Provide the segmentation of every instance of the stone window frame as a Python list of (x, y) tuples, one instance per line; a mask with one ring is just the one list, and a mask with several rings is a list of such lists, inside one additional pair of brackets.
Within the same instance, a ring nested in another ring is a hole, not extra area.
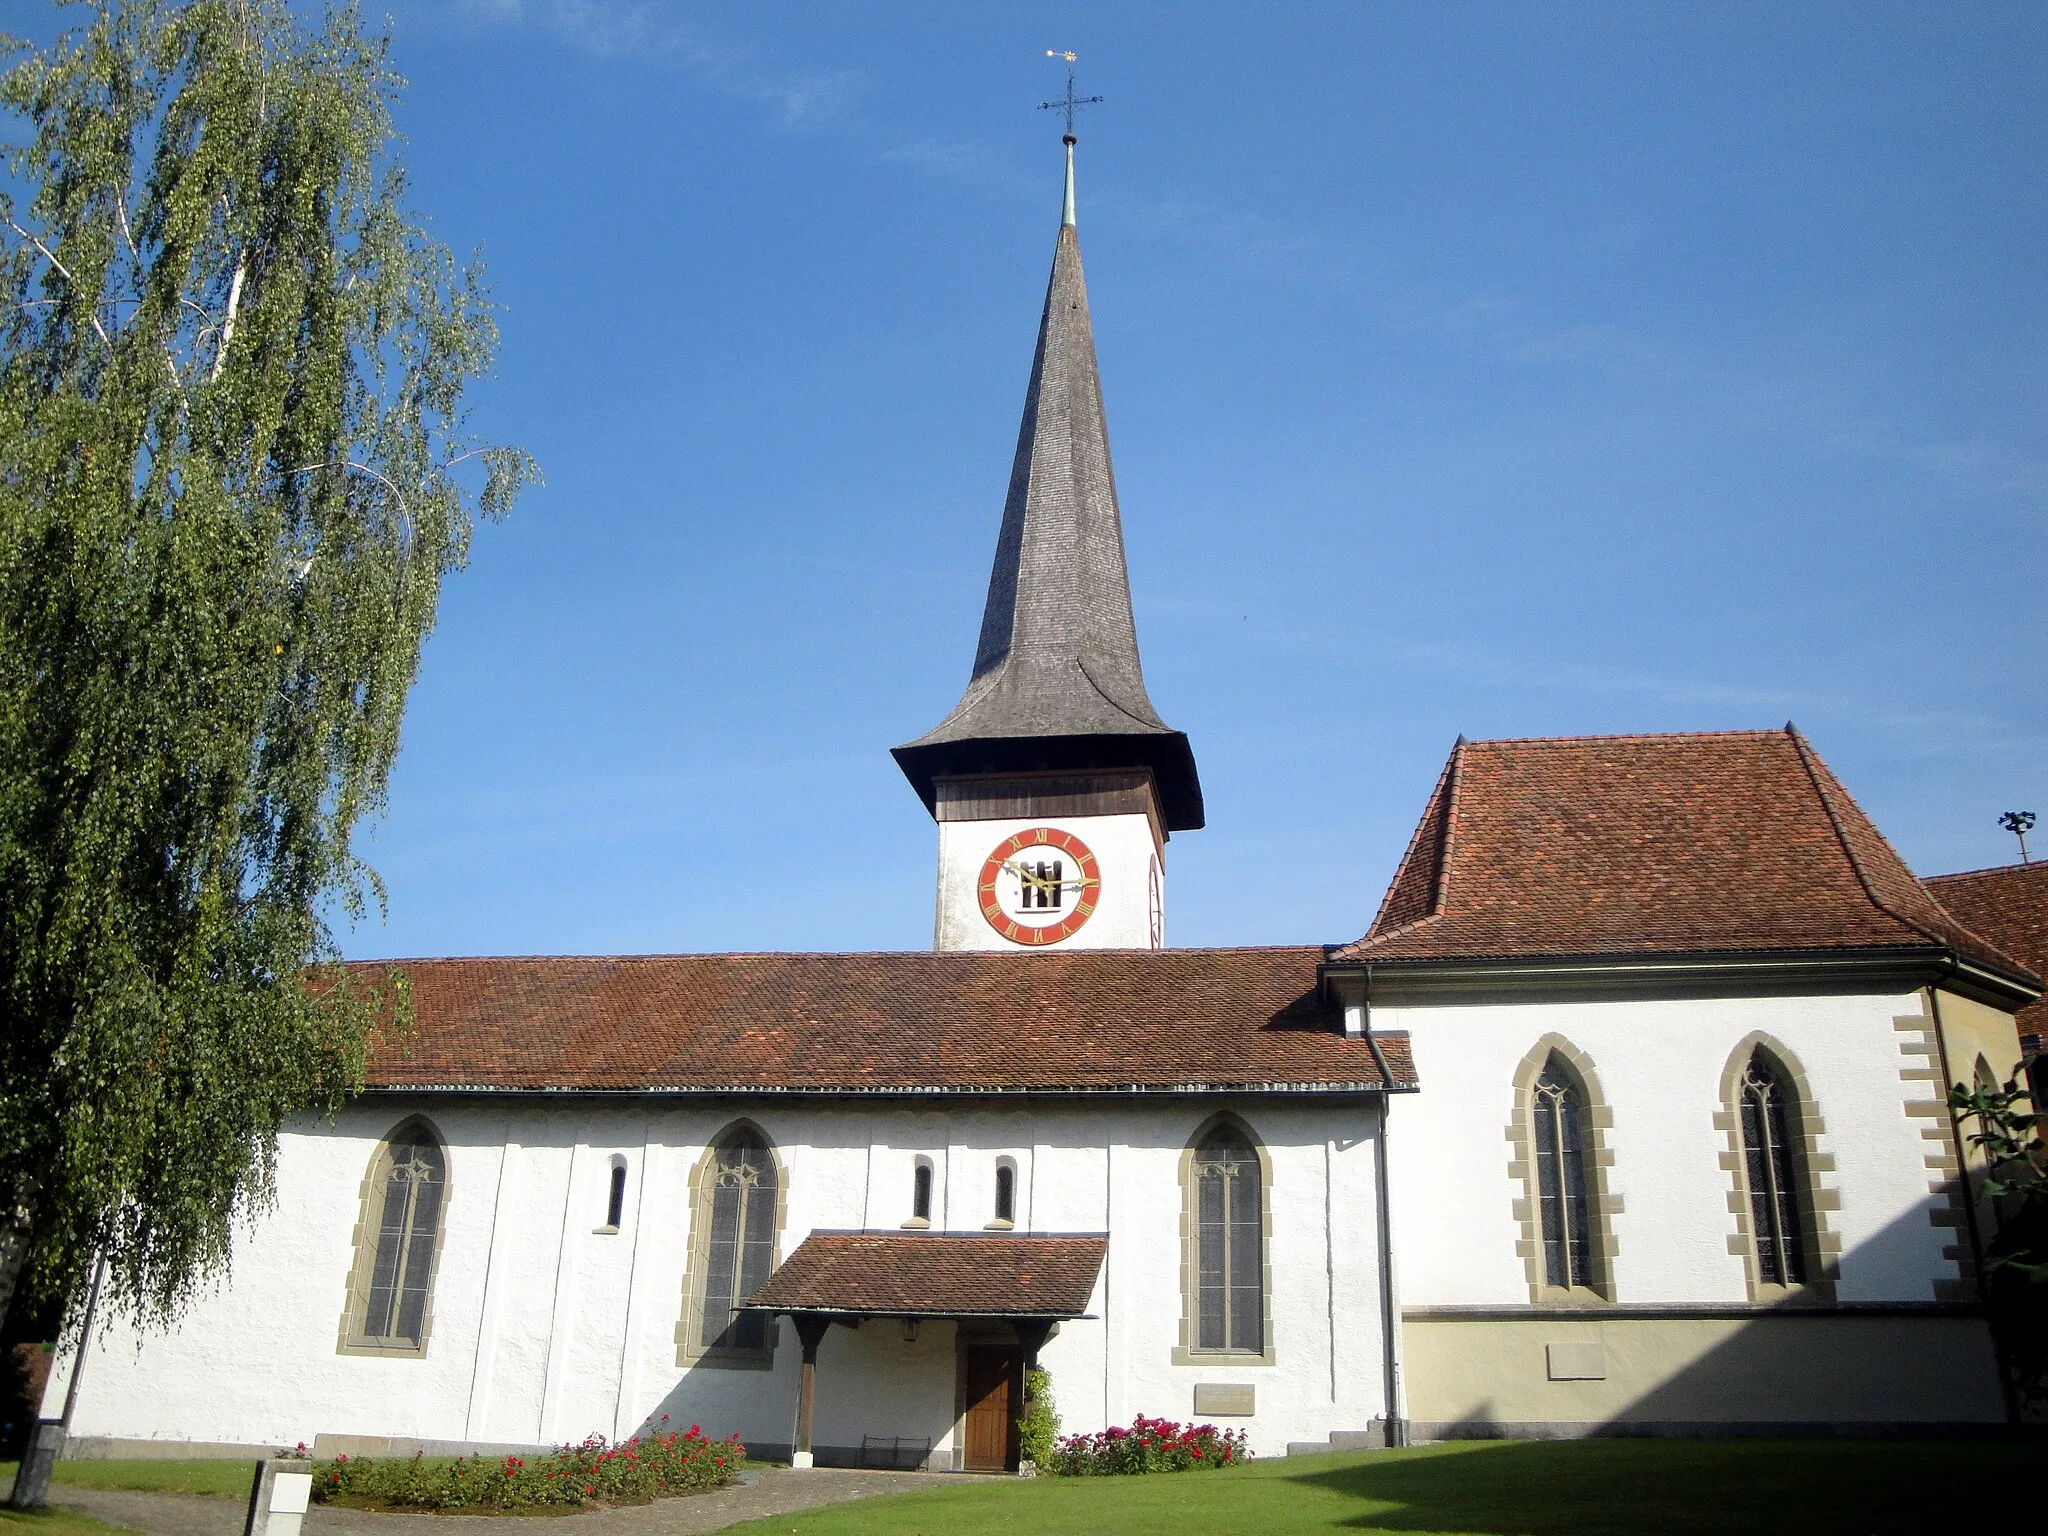
[(724, 1125), (705, 1145), (688, 1178), (687, 1197), (690, 1219), (687, 1259), (682, 1279), (681, 1316), (675, 1328), (677, 1366), (760, 1371), (772, 1371), (779, 1338), (779, 1320), (768, 1320), (762, 1346), (758, 1349), (735, 1349), (700, 1345), (705, 1287), (708, 1275), (717, 1154), (738, 1137), (748, 1134), (758, 1137), (767, 1151), (777, 1182), (770, 1274), (780, 1265), (789, 1198), (789, 1172), (773, 1137), (753, 1119), (743, 1116)]
[[(1171, 1351), (1170, 1362), (1178, 1366), (1238, 1366), (1271, 1367), (1277, 1363), (1272, 1263), (1274, 1214), (1272, 1161), (1264, 1141), (1242, 1117), (1231, 1111), (1218, 1111), (1201, 1121), (1184, 1145), (1177, 1168), (1181, 1193), (1180, 1243), (1181, 1317), (1177, 1343)], [(1219, 1126), (1228, 1126), (1252, 1148), (1260, 1169), (1260, 1263), (1263, 1348), (1259, 1351), (1201, 1349), (1192, 1342), (1199, 1337), (1199, 1290), (1197, 1257), (1198, 1199), (1194, 1167), (1197, 1148)]]
[[(1802, 1064), (1788, 1047), (1765, 1031), (1752, 1031), (1732, 1050), (1724, 1066), (1714, 1124), (1728, 1140), (1718, 1160), (1732, 1182), (1725, 1200), (1736, 1227), (1727, 1240), (1728, 1251), (1742, 1260), (1749, 1302), (1762, 1307), (1792, 1303), (1833, 1304), (1840, 1276), (1841, 1237), (1830, 1225), (1829, 1216), (1840, 1209), (1840, 1192), (1821, 1185), (1820, 1176), (1836, 1172), (1835, 1159), (1821, 1144), (1827, 1128)], [(1761, 1051), (1781, 1086), (1790, 1091), (1786, 1104), (1794, 1182), (1799, 1201), (1801, 1256), (1809, 1279), (1793, 1286), (1768, 1283), (1760, 1278), (1740, 1109), (1741, 1086), (1751, 1061)]]
[[(411, 1113), (399, 1121), (380, 1139), (368, 1163), (359, 1188), (359, 1216), (351, 1235), (353, 1254), (338, 1333), (337, 1354), (406, 1359), (425, 1358), (432, 1333), (439, 1269), (446, 1246), (447, 1216), (453, 1193), (452, 1157), (447, 1139), (425, 1113)], [(405, 1134), (423, 1130), (442, 1151), (443, 1191), (434, 1234), (434, 1250), (429, 1272), (418, 1343), (394, 1343), (365, 1337), (360, 1327), (367, 1310), (370, 1285), (375, 1268), (382, 1209), (381, 1195), (393, 1145)]]
[[(1510, 1207), (1518, 1228), (1517, 1255), (1523, 1260), (1531, 1305), (1600, 1307), (1616, 1302), (1615, 1264), (1620, 1248), (1612, 1219), (1625, 1211), (1622, 1197), (1611, 1191), (1609, 1172), (1616, 1160), (1609, 1138), (1614, 1119), (1590, 1057), (1554, 1031), (1539, 1039), (1517, 1066), (1513, 1079), (1513, 1114), (1504, 1134), (1512, 1153), (1507, 1174), (1521, 1193)], [(1561, 1063), (1579, 1091), (1584, 1109), (1583, 1164), (1586, 1176), (1592, 1286), (1557, 1287), (1548, 1284), (1542, 1235), (1534, 1126), (1535, 1086), (1554, 1059)]]

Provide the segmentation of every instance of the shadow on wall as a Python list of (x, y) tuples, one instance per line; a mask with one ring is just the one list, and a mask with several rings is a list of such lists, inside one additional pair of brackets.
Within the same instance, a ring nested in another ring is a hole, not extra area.
[[(813, 1447), (819, 1465), (859, 1465), (864, 1437), (877, 1436), (919, 1447), (918, 1458), (937, 1450), (951, 1463), (950, 1449), (945, 1443), (954, 1428), (957, 1366), (954, 1325), (941, 1319), (923, 1322), (913, 1342), (897, 1321), (877, 1319), (856, 1328), (832, 1327), (819, 1349)], [(773, 1370), (740, 1370), (689, 1366), (635, 1433), (644, 1434), (688, 1429), (694, 1423), (716, 1438), (737, 1431), (756, 1460), (786, 1460), (791, 1454), (798, 1386), (798, 1343), (793, 1327), (783, 1320)]]
[(1521, 1536), (1721, 1536), (1731, 1532), (1798, 1532), (1802, 1536), (1905, 1536), (1998, 1519), (1984, 1491), (2014, 1487), (2011, 1445), (1998, 1441), (1604, 1441), (1563, 1444), (1471, 1444), (1367, 1455), (1349, 1464), (1285, 1474), (1285, 1480), (1337, 1498), (1331, 1527), (1403, 1532), (1514, 1534)]
[[(1926, 1273), (1932, 1252), (1948, 1246), (1970, 1253), (1963, 1212), (1953, 1201), (1940, 1196), (1903, 1216), (1840, 1258), (1837, 1292), (1909, 1295), (1917, 1283), (1924, 1301), (1825, 1304), (1793, 1295), (1761, 1312), (1682, 1306), (1597, 1306), (1518, 1317), (1511, 1308), (1470, 1313), (1418, 1310), (1405, 1321), (1412, 1438), (1419, 1440), (1660, 1436), (1869, 1435), (1997, 1431), (2008, 1418), (1989, 1326), (1979, 1304), (1935, 1297)], [(1964, 1258), (1965, 1284), (1974, 1295), (1973, 1266)]]

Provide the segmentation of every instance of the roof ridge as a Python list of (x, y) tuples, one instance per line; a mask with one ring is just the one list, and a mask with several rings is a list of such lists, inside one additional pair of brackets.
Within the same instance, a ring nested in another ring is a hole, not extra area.
[(1085, 653), (1075, 656), (1073, 663), (1096, 694), (1113, 709), (1138, 725), (1147, 729), (1156, 729), (1159, 723), (1156, 719), (1148, 720), (1126, 707), (1105, 690), (1089, 668)]
[(2048, 858), (2038, 865), (2028, 861), (1927, 876), (1915, 876), (1923, 885), (1978, 877), (1986, 875), (2025, 871), (2039, 871), (2048, 874)]
[[(1445, 856), (1444, 833), (1449, 821), (1449, 786), (1463, 741), (1462, 736), (1446, 761), (1425, 805), (1425, 809), (1413, 832), (1365, 935), (1335, 947), (1339, 951), (1355, 948), (1374, 938), (1407, 931), (1440, 915), (1436, 910), (1426, 911), (1421, 917), (1388, 929), (1383, 933), (1377, 932), (1381, 921), (1401, 884), (1401, 878), (1418, 852), (1430, 823), (1429, 809), (1436, 805), (1440, 796), (1445, 798), (1444, 827), (1437, 832), (1437, 855), (1440, 861)], [(1440, 881), (1432, 878), (1430, 899), (1433, 904), (1440, 893)]]
[(1457, 822), (1460, 806), (1460, 791), (1462, 780), (1463, 756), (1470, 744), (1462, 735), (1454, 747), (1447, 768), (1446, 800), (1444, 818), (1440, 839), (1436, 873), (1431, 895), (1431, 916), (1439, 916), (1447, 909), (1451, 864), (1457, 839)]
[(752, 960), (904, 958), (946, 960), (1116, 954), (1125, 957), (1194, 956), (1215, 954), (1321, 952), (1330, 946), (1312, 940), (1298, 943), (1081, 949), (1047, 949), (1009, 951), (867, 950), (838, 951), (834, 950), (688, 951), (590, 954), (507, 954), (370, 957), (338, 961), (345, 966), (518, 963), (572, 964), (576, 963), (687, 960)]
[[(1885, 915), (1932, 942), (1953, 948), (1951, 939), (1896, 911), (1879, 896), (1848, 835), (1821, 775), (1824, 766), (1793, 724), (1789, 720), (1781, 733), (1790, 741), (1806, 772), (1853, 873), (1872, 906)], [(1909, 878), (1917, 879), (1899, 859)]]
[(1756, 740), (1784, 735), (1783, 728), (1762, 728), (1709, 731), (1635, 732), (1494, 738), (1485, 738), (1464, 743), (1474, 747), (1546, 745), (1600, 745), (1625, 742), (1638, 743), (1696, 742), (1710, 740)]

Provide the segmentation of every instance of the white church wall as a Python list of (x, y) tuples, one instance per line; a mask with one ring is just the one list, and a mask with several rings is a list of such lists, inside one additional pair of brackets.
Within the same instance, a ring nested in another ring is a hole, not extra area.
[(1526, 1055), (1548, 1034), (1561, 1037), (1589, 1058), (1613, 1117), (1607, 1187), (1624, 1208), (1612, 1218), (1616, 1301), (1742, 1303), (1748, 1299), (1742, 1259), (1728, 1250), (1736, 1219), (1729, 1209), (1728, 1133), (1716, 1123), (1723, 1074), (1736, 1047), (1758, 1031), (1783, 1045), (1803, 1069), (1826, 1128), (1820, 1144), (1836, 1165), (1817, 1182), (1841, 1201), (1827, 1219), (1842, 1245), (1841, 1301), (1929, 1301), (1936, 1281), (1955, 1278), (1955, 1264), (1940, 1257), (1946, 1237), (1925, 1219), (1932, 1208), (1920, 1119), (1908, 1114), (1909, 1099), (1933, 1099), (1933, 1088), (1903, 1083), (1896, 1016), (1920, 1013), (1917, 995), (1587, 1002), (1375, 1009), (1374, 1027), (1410, 1031), (1419, 1075), (1431, 1090), (1396, 1104), (1393, 1122), (1396, 1234), (1404, 1297), (1409, 1306), (1526, 1304), (1531, 1299), (1512, 1205), (1524, 1195), (1505, 1134), (1514, 1112), (1513, 1074)]
[[(679, 1366), (676, 1334), (689, 1255), (689, 1180), (707, 1145), (742, 1115), (734, 1106), (669, 1106), (650, 1101), (544, 1107), (446, 1099), (419, 1105), (449, 1147), (449, 1185), (425, 1356), (376, 1357), (336, 1352), (365, 1174), (380, 1143), (413, 1109), (389, 1098), (351, 1106), (336, 1122), (295, 1125), (281, 1138), (279, 1203), (243, 1236), (231, 1282), (197, 1299), (179, 1329), (145, 1338), (111, 1325), (92, 1348), (76, 1429), (81, 1436), (270, 1445), (328, 1436), (327, 1445), (527, 1446), (692, 1424), (768, 1446), (788, 1444), (797, 1384), (795, 1331), (783, 1322), (772, 1370)], [(1382, 1410), (1371, 1107), (1246, 1101), (1233, 1105), (1270, 1159), (1271, 1365), (1224, 1365), (1177, 1359), (1182, 1315), (1181, 1154), (1218, 1099), (1163, 1103), (1003, 1106), (942, 1111), (769, 1102), (744, 1112), (772, 1141), (788, 1182), (781, 1257), (814, 1228), (899, 1228), (910, 1212), (910, 1171), (920, 1154), (935, 1162), (935, 1229), (981, 1233), (994, 1218), (995, 1167), (1006, 1157), (1017, 1167), (1017, 1230), (1113, 1234), (1089, 1317), (1067, 1322), (1044, 1349), (1067, 1431), (1090, 1431), (1141, 1413), (1192, 1418), (1196, 1384), (1243, 1383), (1256, 1388), (1256, 1414), (1239, 1420), (1262, 1453), (1366, 1424)], [(927, 1325), (911, 1346), (892, 1323), (831, 1332), (821, 1358), (818, 1444), (858, 1444), (861, 1433), (926, 1434), (947, 1451), (956, 1391), (951, 1325)], [(601, 1232), (614, 1157), (628, 1172), (620, 1230)]]
[[(1959, 1266), (1941, 1253), (1959, 1234), (1929, 1219), (1943, 1206), (1923, 1129), (1942, 1125), (1937, 1082), (1923, 1073), (1920, 996), (1849, 996), (1376, 1008), (1374, 1027), (1408, 1030), (1425, 1092), (1394, 1105), (1390, 1170), (1409, 1412), (1422, 1434), (1575, 1434), (1617, 1421), (1671, 1424), (1771, 1423), (1787, 1428), (1993, 1422), (2003, 1413), (1982, 1321), (1935, 1306), (1953, 1294)], [(1834, 1164), (1817, 1175), (1826, 1227), (1839, 1242), (1838, 1307), (1753, 1311), (1743, 1257), (1729, 1249), (1738, 1227), (1721, 1088), (1730, 1061), (1760, 1034), (1792, 1059), (1824, 1126), (1816, 1148)], [(1509, 1170), (1515, 1071), (1542, 1039), (1564, 1040), (1588, 1066), (1611, 1117), (1606, 1189), (1623, 1207), (1611, 1216), (1613, 1307), (1532, 1308), (1529, 1270), (1515, 1248), (1524, 1231), (1513, 1210), (1526, 1188)], [(1552, 1377), (1550, 1351), (1563, 1345), (1596, 1362), (1586, 1379)]]

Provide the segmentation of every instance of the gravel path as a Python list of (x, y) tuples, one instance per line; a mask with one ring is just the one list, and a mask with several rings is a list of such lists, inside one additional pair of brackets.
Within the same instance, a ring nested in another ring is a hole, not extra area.
[[(304, 1523), (305, 1536), (480, 1536), (487, 1529), (490, 1536), (618, 1536), (700, 1536), (741, 1522), (862, 1498), (958, 1485), (967, 1479), (961, 1474), (770, 1468), (759, 1472), (757, 1481), (707, 1494), (658, 1500), (650, 1504), (557, 1517), (534, 1517), (530, 1528), (504, 1517), (374, 1513), (315, 1505)], [(242, 1499), (80, 1488), (60, 1484), (51, 1488), (50, 1504), (152, 1536), (241, 1536), (247, 1506)]]

